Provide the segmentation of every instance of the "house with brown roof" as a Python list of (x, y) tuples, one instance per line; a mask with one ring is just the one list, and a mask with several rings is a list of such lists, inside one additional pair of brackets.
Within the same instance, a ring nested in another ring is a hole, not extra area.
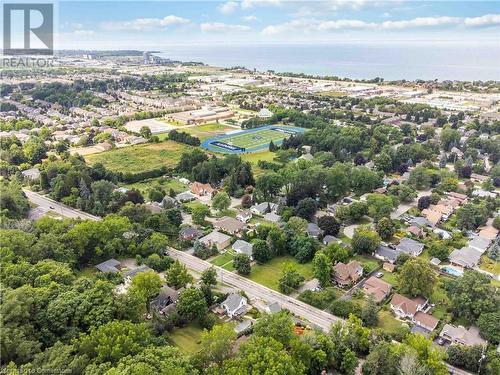
[(379, 279), (373, 276), (366, 280), (363, 286), (363, 291), (368, 295), (372, 295), (375, 301), (375, 302), (379, 303), (387, 297), (391, 290), (392, 286), (386, 282)]
[(361, 265), (358, 261), (350, 261), (347, 265), (341, 262), (337, 263), (333, 268), (334, 272), (334, 280), (338, 285), (343, 286), (347, 286), (355, 282), (360, 279), (363, 273), (363, 269)]
[(393, 295), (390, 304), (391, 308), (394, 312), (399, 318), (413, 318), (417, 311), (422, 311), (425, 307), (427, 303), (426, 299), (422, 297), (418, 297), (411, 299), (397, 293)]
[(235, 235), (239, 233), (244, 229), (245, 225), (245, 224), (238, 220), (234, 218), (226, 216), (224, 216), (218, 220), (213, 223), (213, 227), (218, 230), (228, 233), (232, 235)]
[(426, 233), (425, 232), (425, 231), (417, 226), (411, 225), (413, 226), (408, 227), (407, 230), (410, 233), (420, 238), (424, 238)]
[(192, 193), (199, 196), (211, 195), (215, 192), (215, 188), (214, 190), (209, 183), (204, 184), (196, 181), (191, 184), (190, 190), (191, 192)]
[(208, 248), (212, 248), (214, 245), (220, 251), (227, 247), (231, 244), (231, 237), (217, 231), (214, 231), (209, 234), (199, 239), (200, 242)]
[(421, 212), (425, 219), (426, 219), (434, 226), (438, 224), (442, 217), (442, 213), (429, 209), (425, 209)]
[(421, 327), (422, 327), (429, 331), (433, 331), (437, 326), (440, 320), (436, 318), (431, 315), (421, 311), (417, 311), (414, 316), (413, 318), (413, 322)]

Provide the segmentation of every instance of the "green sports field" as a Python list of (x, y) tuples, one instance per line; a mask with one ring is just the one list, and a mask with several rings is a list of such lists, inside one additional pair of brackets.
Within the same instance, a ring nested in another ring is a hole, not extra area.
[(295, 127), (279, 125), (272, 125), (259, 128), (244, 130), (233, 134), (229, 133), (225, 135), (209, 139), (204, 140), (202, 147), (215, 152), (232, 153), (255, 152), (267, 149), (271, 141), (277, 145), (281, 144), (284, 138), (286, 138), (293, 134), (304, 132), (304, 129)]

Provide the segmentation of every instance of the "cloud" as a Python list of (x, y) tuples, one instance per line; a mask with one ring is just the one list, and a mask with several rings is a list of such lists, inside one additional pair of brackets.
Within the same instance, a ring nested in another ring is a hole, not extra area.
[(234, 12), (238, 7), (238, 3), (237, 3), (233, 1), (228, 1), (228, 2), (221, 4), (218, 8), (219, 11), (224, 14), (230, 14)]
[(80, 29), (73, 31), (73, 33), (76, 36), (91, 36), (95, 35), (95, 32), (92, 30), (87, 30)]
[(421, 17), (410, 20), (394, 21), (385, 21), (379, 26), (383, 29), (403, 29), (419, 27), (434, 27), (438, 26), (458, 24), (461, 22), (461, 18), (455, 17)]
[(207, 23), (202, 23), (200, 26), (201, 31), (206, 33), (217, 32), (246, 32), (251, 30), (251, 27), (243, 25), (235, 24), (227, 24), (219, 22), (209, 22)]
[(500, 25), (500, 14), (487, 14), (489, 15), (485, 15), (478, 17), (469, 18), (465, 18), (464, 23), (466, 26), (477, 27), (485, 26)]
[(134, 20), (128, 21), (106, 22), (102, 23), (101, 26), (104, 29), (110, 31), (121, 31), (128, 30), (143, 31), (152, 30), (156, 28), (163, 28), (172, 26), (176, 26), (188, 24), (190, 21), (187, 19), (173, 15), (169, 15), (162, 18), (139, 18)]
[(258, 20), (258, 18), (257, 17), (253, 15), (248, 15), (250, 16), (246, 16), (242, 17), (243, 20), (247, 22), (253, 22)]
[(304, 33), (343, 30), (400, 30), (416, 28), (432, 28), (448, 26), (477, 27), (485, 26), (500, 25), (500, 15), (495, 15), (492, 14), (479, 17), (470, 18), (450, 17), (446, 16), (438, 17), (420, 17), (408, 20), (386, 21), (378, 23), (352, 19), (328, 20), (320, 20), (313, 18), (303, 18), (294, 20), (280, 24), (267, 26), (262, 30), (262, 34), (273, 35), (288, 32), (298, 32), (300, 31)]
[(282, 1), (280, 0), (244, 0), (241, 2), (241, 6), (243, 9), (247, 9), (260, 6), (277, 6), (282, 5)]

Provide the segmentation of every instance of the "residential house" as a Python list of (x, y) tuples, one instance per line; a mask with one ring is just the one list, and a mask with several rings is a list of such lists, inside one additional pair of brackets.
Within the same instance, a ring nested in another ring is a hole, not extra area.
[(491, 240), (490, 239), (478, 236), (473, 236), (475, 237), (472, 237), (468, 244), (468, 246), (477, 250), (482, 253), (484, 253), (488, 248), (491, 242)]
[(259, 112), (257, 116), (262, 119), (267, 119), (272, 117), (273, 115), (273, 114), (270, 110), (266, 108), (262, 108)]
[(152, 214), (158, 214), (162, 212), (163, 212), (163, 207), (160, 203), (156, 202), (147, 202), (149, 203), (145, 203), (144, 207), (149, 210)]
[(436, 266), (436, 267), (440, 265), (441, 264), (441, 260), (437, 258), (432, 258), (429, 262), (432, 264), (430, 265)]
[(456, 344), (460, 345), (471, 346), (478, 345), (485, 346), (487, 345), (487, 341), (480, 337), (478, 328), (473, 326), (468, 329), (462, 326), (456, 326), (449, 324), (445, 324), (439, 336), (451, 344)]
[(150, 305), (150, 311), (154, 311), (162, 315), (167, 315), (175, 309), (175, 305), (177, 301), (179, 296), (179, 292), (173, 289), (166, 285), (164, 285), (160, 290), (158, 296), (151, 300)]
[(200, 242), (208, 248), (212, 248), (214, 245), (220, 251), (230, 245), (231, 241), (231, 237), (225, 234), (221, 233), (217, 231), (212, 231), (211, 233), (199, 239)]
[(233, 235), (239, 234), (245, 227), (245, 224), (238, 220), (234, 218), (226, 216), (224, 216), (218, 220), (213, 223), (213, 227), (218, 230), (220, 230), (226, 233)]
[(188, 191), (184, 192), (182, 192), (176, 195), (175, 199), (179, 202), (182, 203), (192, 201), (196, 199), (196, 196), (190, 192)]
[(499, 231), (490, 224), (484, 227), (480, 228), (478, 235), (480, 238), (487, 239), (492, 241), (496, 239), (497, 236)]
[(188, 226), (181, 229), (180, 229), (179, 233), (179, 237), (181, 240), (188, 241), (192, 241), (202, 236), (203, 234), (201, 231), (193, 227)]
[(448, 197), (450, 197), (459, 200), (461, 204), (464, 204), (468, 199), (467, 195), (455, 192), (450, 192), (446, 193)]
[(114, 259), (110, 259), (106, 261), (96, 265), (95, 268), (101, 272), (105, 273), (109, 272), (112, 273), (116, 273), (120, 272), (121, 268), (121, 264), (118, 260)]
[(360, 263), (354, 260), (349, 262), (347, 265), (342, 262), (337, 263), (333, 268), (334, 272), (334, 280), (338, 285), (343, 286), (347, 286), (358, 281), (361, 277), (363, 273), (363, 269)]
[(393, 249), (387, 246), (381, 245), (380, 245), (375, 252), (374, 257), (390, 263), (395, 263), (397, 258), (402, 252), (401, 250)]
[(339, 243), (343, 242), (339, 239), (335, 237), (330, 235), (327, 235), (323, 237), (323, 241), (322, 241), (324, 245), (327, 245), (333, 242), (341, 244)]
[(439, 319), (438, 319), (433, 316), (422, 311), (417, 311), (414, 316), (413, 318), (413, 322), (419, 326), (424, 328), (429, 331), (433, 331), (437, 326), (439, 322)]
[(196, 181), (191, 184), (190, 190), (191, 192), (192, 193), (199, 196), (203, 196), (207, 195), (212, 196), (212, 195), (215, 191), (215, 189), (208, 183), (204, 184)]
[(281, 221), (281, 216), (273, 212), (268, 212), (270, 213), (267, 213), (263, 216), (264, 220), (269, 221), (269, 222), (277, 224), (278, 223)]
[(310, 236), (317, 239), (319, 237), (323, 234), (323, 232), (316, 223), (308, 223), (307, 231), (309, 236)]
[(416, 257), (422, 253), (424, 246), (424, 244), (422, 243), (406, 237), (405, 237), (400, 240), (400, 241), (398, 245), (396, 246), (396, 250), (407, 253), (408, 254)]
[(383, 269), (388, 272), (394, 272), (396, 268), (395, 264), (388, 262), (384, 262), (383, 265)]
[(237, 337), (243, 336), (244, 335), (250, 333), (252, 329), (253, 321), (249, 319), (246, 319), (244, 320), (234, 327), (234, 333), (235, 331)]
[(141, 266), (126, 272), (124, 275), (125, 284), (130, 284), (131, 282), (133, 277), (140, 273), (149, 271), (153, 271), (151, 268), (145, 265), (141, 265)]
[(391, 308), (394, 312), (399, 318), (408, 318), (413, 319), (414, 315), (419, 311), (423, 311), (423, 310), (427, 304), (427, 300), (422, 297), (417, 297), (413, 299), (410, 299), (402, 295), (395, 293), (392, 298), (390, 304)]
[(474, 173), (471, 173), (470, 179), (474, 182), (481, 183), (485, 182), (488, 178), (487, 176), (482, 175)]
[(274, 203), (268, 202), (264, 202), (259, 204), (258, 204), (251, 207), (250, 209), (252, 213), (258, 215), (263, 216), (267, 213), (276, 211), (277, 205)]
[(274, 314), (279, 312), (281, 311), (281, 307), (279, 303), (279, 302), (276, 301), (267, 305), (266, 305), (264, 309), (265, 309), (266, 313), (270, 314)]
[(252, 261), (253, 259), (253, 244), (243, 240), (238, 240), (233, 243), (232, 248), (236, 253), (247, 255)]
[(496, 192), (492, 192), (482, 189), (477, 189), (472, 192), (472, 196), (476, 197), (485, 198), (494, 198), (498, 195), (497, 194)]
[(23, 178), (32, 181), (38, 181), (40, 178), (40, 170), (37, 168), (31, 168), (21, 172)]
[(165, 209), (176, 208), (180, 206), (178, 201), (174, 198), (167, 195), (162, 199), (161, 205), (163, 209)]
[(420, 227), (416, 226), (411, 226), (407, 228), (407, 231), (412, 234), (419, 238), (424, 238), (426, 233)]
[(242, 315), (246, 312), (247, 299), (239, 294), (232, 293), (228, 295), (228, 296), (224, 302), (222, 302), (221, 306), (225, 311), (227, 315), (231, 318)]
[(252, 217), (252, 212), (249, 210), (238, 210), (236, 215), (236, 219), (244, 223), (247, 223)]
[(441, 221), (442, 217), (442, 213), (426, 208), (428, 209), (423, 209), (421, 213), (428, 222), (431, 223), (431, 227), (435, 226)]
[(423, 228), (427, 227), (432, 228), (436, 225), (427, 219), (423, 217), (413, 217), (409, 222), (410, 225), (419, 226), (417, 227)]
[(473, 268), (477, 266), (479, 262), (481, 256), (481, 252), (474, 248), (470, 247), (463, 247), (465, 248), (457, 249), (453, 250), (449, 256), (449, 260), (452, 265), (458, 266), (464, 268)]
[(452, 238), (451, 234), (447, 231), (439, 228), (436, 228), (432, 231), (437, 234), (438, 234), (439, 238), (443, 240), (447, 240)]
[(392, 288), (392, 286), (386, 282), (379, 279), (373, 276), (372, 276), (366, 280), (363, 286), (364, 293), (368, 295), (372, 295), (375, 301), (375, 302), (379, 303), (385, 299), (389, 294)]

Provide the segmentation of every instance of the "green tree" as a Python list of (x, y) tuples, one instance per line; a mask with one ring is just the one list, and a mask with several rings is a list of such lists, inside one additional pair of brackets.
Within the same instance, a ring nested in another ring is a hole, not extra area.
[(192, 220), (194, 224), (203, 225), (205, 225), (205, 218), (210, 215), (210, 208), (204, 205), (198, 205), (192, 209)]
[(233, 353), (233, 346), (236, 339), (236, 335), (233, 328), (227, 325), (216, 325), (209, 331), (203, 330), (205, 331), (201, 334), (200, 345), (200, 350), (194, 355), (194, 362), (198, 364), (197, 367), (201, 369), (205, 369), (212, 364), (222, 364), (223, 361), (231, 357)]
[(408, 184), (415, 189), (422, 190), (426, 189), (430, 187), (431, 179), (431, 175), (425, 167), (421, 166), (416, 166), (411, 172), (408, 180)]
[(363, 375), (399, 375), (398, 368), (399, 362), (396, 349), (390, 343), (382, 341), (376, 345), (370, 350), (370, 354), (366, 357), (366, 361), (363, 363), (362, 370)]
[(382, 239), (386, 240), (391, 239), (395, 232), (395, 227), (393, 221), (388, 217), (382, 217), (376, 224), (376, 230)]
[(266, 241), (264, 240), (256, 240), (253, 245), (253, 255), (255, 260), (260, 264), (265, 263), (271, 259), (272, 258), (272, 254)]
[(139, 133), (144, 138), (149, 139), (152, 135), (152, 133), (149, 127), (145, 126), (142, 126)]
[(500, 312), (495, 312), (487, 313), (482, 313), (477, 321), (477, 324), (480, 332), (483, 337), (492, 344), (497, 345), (500, 341)]
[(251, 261), (249, 257), (245, 254), (236, 254), (233, 259), (233, 265), (239, 274), (246, 275), (250, 274), (251, 270)]
[(449, 253), (449, 249), (447, 245), (442, 241), (433, 241), (429, 249), (429, 255), (436, 258), (440, 259), (441, 261), (445, 261), (448, 259)]
[(321, 251), (316, 253), (316, 254), (313, 260), (313, 270), (315, 278), (317, 278), (320, 286), (324, 288), (331, 285), (332, 263), (331, 259)]
[(188, 272), (186, 267), (177, 260), (176, 260), (169, 268), (165, 275), (165, 279), (167, 284), (177, 289), (184, 287), (193, 280), (192, 276)]
[(451, 307), (455, 316), (465, 318), (468, 322), (473, 323), (479, 318), (481, 314), (496, 312), (500, 303), (500, 298), (496, 292), (495, 288), (491, 285), (491, 281), (487, 276), (476, 271), (465, 271), (464, 275), (445, 284), (446, 291), (451, 301)]
[(380, 220), (383, 217), (388, 217), (392, 211), (394, 206), (393, 199), (389, 196), (382, 194), (369, 194), (366, 200), (368, 207), (368, 214), (376, 221)]
[(364, 324), (369, 327), (373, 327), (377, 325), (378, 321), (378, 308), (376, 303), (371, 293), (368, 297), (367, 301), (363, 307), (362, 311), (361, 318)]
[(216, 194), (212, 200), (212, 207), (220, 211), (224, 211), (225, 210), (230, 206), (231, 202), (231, 200), (228, 194), (224, 192), (220, 192)]
[(278, 287), (280, 291), (285, 294), (288, 294), (299, 287), (300, 285), (306, 279), (291, 265), (286, 265), (283, 270), (282, 275), (278, 282), (279, 282)]
[(309, 221), (311, 220), (317, 209), (317, 205), (315, 200), (311, 198), (308, 197), (303, 199), (299, 201), (295, 209), (295, 213), (297, 216)]
[(400, 268), (398, 277), (401, 293), (414, 297), (420, 295), (427, 297), (431, 295), (437, 280), (436, 272), (432, 269), (428, 262), (420, 258), (414, 258), (409, 260)]
[(326, 254), (333, 264), (340, 262), (346, 263), (351, 255), (350, 252), (349, 248), (343, 246), (337, 243), (333, 242), (329, 244), (322, 250)]
[(290, 344), (294, 337), (293, 324), (289, 315), (283, 311), (275, 314), (267, 314), (260, 318), (254, 325), (254, 336), (271, 337), (285, 347), (289, 347)]
[(306, 234), (308, 225), (307, 221), (302, 218), (294, 216), (289, 219), (285, 226), (285, 231), (293, 236), (296, 235)]
[(378, 234), (367, 226), (361, 226), (355, 229), (351, 244), (354, 251), (360, 254), (372, 254), (376, 250), (380, 243), (380, 238)]
[(202, 291), (196, 288), (187, 288), (180, 293), (177, 303), (177, 307), (179, 314), (189, 320), (202, 319), (207, 315), (208, 309), (207, 304)]
[(317, 223), (318, 221), (318, 226), (323, 230), (323, 234), (326, 235), (330, 235), (334, 236), (338, 235), (340, 228), (340, 223), (332, 216), (326, 215), (319, 218), (318, 217)]
[(202, 272), (201, 279), (204, 284), (209, 286), (216, 285), (217, 283), (217, 274), (216, 270), (213, 266), (209, 268)]
[(98, 327), (92, 327), (89, 333), (82, 334), (76, 343), (79, 353), (86, 355), (98, 364), (108, 362), (115, 364), (123, 357), (140, 353), (144, 348), (153, 343), (153, 335), (146, 324), (136, 324), (126, 321), (113, 321)]
[(271, 201), (273, 197), (277, 195), (282, 187), (284, 182), (282, 176), (276, 173), (268, 173), (259, 177), (256, 182), (256, 189), (261, 192), (263, 197), (265, 201)]

